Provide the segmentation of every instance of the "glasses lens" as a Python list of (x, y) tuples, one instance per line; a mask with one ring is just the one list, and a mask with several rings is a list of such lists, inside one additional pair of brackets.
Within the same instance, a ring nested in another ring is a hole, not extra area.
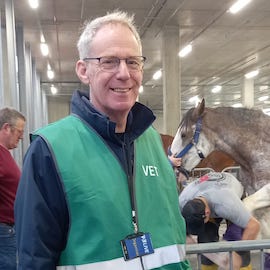
[(138, 70), (142, 69), (144, 61), (144, 58), (142, 57), (130, 57), (126, 59), (126, 61), (127, 65), (130, 70)]
[(144, 64), (145, 58), (140, 56), (132, 56), (134, 57), (130, 57), (123, 59), (121, 59), (117, 57), (101, 57), (100, 60), (100, 68), (105, 71), (110, 72), (115, 72), (118, 68), (120, 64), (120, 61), (123, 60), (126, 62), (127, 67), (129, 70), (130, 71), (137, 71), (142, 69)]
[(108, 71), (113, 71), (119, 66), (120, 60), (119, 58), (115, 57), (101, 57), (100, 60), (100, 66), (103, 70)]

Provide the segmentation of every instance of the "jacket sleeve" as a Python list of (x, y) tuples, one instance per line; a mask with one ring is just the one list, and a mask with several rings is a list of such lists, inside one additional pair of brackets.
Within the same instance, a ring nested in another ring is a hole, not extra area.
[(17, 244), (19, 260), (18, 270), (35, 270), (40, 269), (55, 270), (62, 250), (65, 248), (67, 235), (69, 226), (69, 215), (62, 183), (56, 168), (54, 160), (46, 143), (41, 137), (37, 137), (31, 144), (25, 156), (23, 165), (21, 178), (17, 192), (15, 203), (15, 224)]

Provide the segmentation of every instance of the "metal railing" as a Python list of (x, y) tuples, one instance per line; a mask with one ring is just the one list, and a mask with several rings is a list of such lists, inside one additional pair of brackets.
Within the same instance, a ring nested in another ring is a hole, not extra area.
[(201, 269), (201, 255), (209, 253), (216, 253), (225, 252), (229, 253), (230, 263), (230, 270), (233, 270), (232, 253), (234, 251), (250, 251), (254, 250), (259, 251), (260, 255), (260, 268), (256, 267), (252, 269), (257, 269), (264, 270), (264, 257), (265, 249), (270, 249), (270, 239), (266, 239), (262, 240), (250, 240), (232, 241), (226, 242), (228, 241), (213, 242), (209, 243), (187, 244), (186, 247), (186, 253), (188, 257), (188, 255), (197, 254), (197, 269)]
[(232, 167), (227, 167), (222, 170), (222, 172), (227, 172), (233, 174), (238, 180), (239, 178), (240, 170), (240, 166), (230, 166)]

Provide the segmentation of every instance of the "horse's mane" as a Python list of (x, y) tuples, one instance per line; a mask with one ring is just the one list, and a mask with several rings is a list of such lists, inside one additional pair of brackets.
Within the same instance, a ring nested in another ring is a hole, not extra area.
[(206, 108), (206, 112), (208, 110), (212, 110), (217, 113), (226, 116), (226, 118), (230, 121), (234, 120), (233, 121), (238, 127), (242, 126), (242, 127), (246, 126), (251, 128), (252, 127), (256, 127), (262, 124), (262, 122), (269, 121), (270, 121), (270, 117), (265, 114), (260, 110), (251, 108), (244, 108), (224, 107), (218, 107), (214, 109)]
[[(255, 127), (259, 125), (263, 122), (265, 121), (269, 121), (270, 123), (270, 117), (262, 112), (261, 110), (249, 108), (220, 107), (212, 108), (206, 107), (204, 111), (206, 113), (211, 111), (212, 112), (221, 115), (224, 121), (225, 121), (225, 116), (228, 121), (233, 121), (236, 125), (240, 126), (244, 126)], [(197, 119), (193, 119), (193, 113), (196, 108), (191, 108), (186, 112), (181, 121), (179, 125), (180, 129), (187, 129), (190, 125), (192, 121), (196, 120)], [(270, 129), (270, 125), (265, 125), (267, 130), (269, 127)]]
[(189, 126), (192, 118), (192, 114), (193, 114), (195, 108), (192, 108), (190, 109), (186, 112), (179, 125), (179, 128), (184, 129), (186, 130)]

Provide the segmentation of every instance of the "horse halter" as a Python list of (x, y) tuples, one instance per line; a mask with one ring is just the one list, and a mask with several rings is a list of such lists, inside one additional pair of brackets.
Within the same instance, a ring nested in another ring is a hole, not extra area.
[[(186, 154), (187, 154), (190, 149), (194, 146), (200, 159), (204, 159), (205, 157), (202, 152), (202, 151), (198, 149), (197, 145), (199, 138), (200, 133), (201, 131), (202, 123), (202, 119), (200, 116), (197, 121), (195, 131), (191, 140), (177, 156), (174, 157), (181, 158)], [(169, 151), (171, 154), (170, 148)]]

